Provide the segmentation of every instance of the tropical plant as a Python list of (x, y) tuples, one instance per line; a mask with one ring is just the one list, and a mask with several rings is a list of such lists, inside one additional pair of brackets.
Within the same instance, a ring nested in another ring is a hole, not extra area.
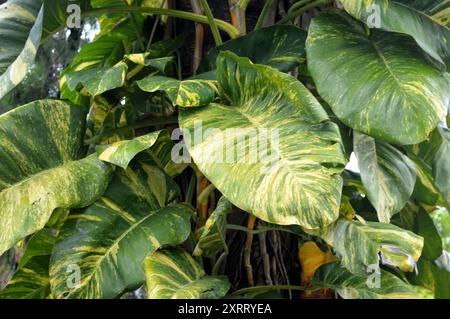
[[(0, 294), (0, 298), (120, 298), (131, 292), (151, 298), (250, 298), (262, 296), (300, 298), (330, 297), (355, 298), (450, 298), (449, 216), (450, 208), (450, 74), (450, 3), (443, 0), (356, 0), (242, 1), (230, 0), (230, 22), (213, 17), (228, 15), (216, 1), (123, 0), (10, 0), (0, 6), (0, 99), (13, 92), (34, 66), (37, 49), (78, 17), (95, 17), (100, 29), (93, 41), (84, 45), (59, 77), (60, 97), (29, 102), (0, 116), (0, 256), (0, 278), (7, 278), (14, 267), (14, 274)], [(260, 10), (257, 21), (244, 17), (247, 9)], [(358, 169), (349, 169), (348, 162), (358, 164)]]

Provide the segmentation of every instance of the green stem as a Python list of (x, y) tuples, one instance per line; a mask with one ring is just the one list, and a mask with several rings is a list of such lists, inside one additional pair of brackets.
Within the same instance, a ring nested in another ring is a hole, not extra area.
[(291, 13), (304, 6), (309, 3), (313, 1), (314, 0), (301, 0), (295, 3), (289, 8), (288, 13)]
[(269, 231), (282, 231), (294, 234), (296, 234), (296, 233), (285, 228), (281, 227), (274, 226), (272, 227), (262, 227), (255, 230), (249, 230), (247, 227), (239, 225), (229, 224), (225, 227), (228, 229), (240, 231), (253, 234), (254, 235)]
[(196, 190), (196, 186), (197, 178), (195, 173), (193, 173), (189, 182), (188, 188), (186, 194), (185, 202), (191, 204), (193, 199), (195, 190)]
[[(208, 17), (194, 13), (177, 10), (161, 8), (156, 8), (142, 7), (131, 6), (127, 7), (107, 7), (94, 9), (84, 12), (82, 16), (96, 16), (101, 14), (120, 13), (145, 13), (161, 15), (165, 15), (176, 18), (184, 19), (196, 22), (205, 24), (209, 24)], [(231, 38), (235, 38), (240, 35), (239, 31), (232, 25), (222, 20), (218, 19), (213, 19), (217, 27), (227, 33)]]
[[(144, 43), (142, 37), (141, 38), (141, 33), (139, 30), (137, 22), (134, 14), (130, 13), (128, 15), (130, 19), (131, 20), (136, 33), (137, 41), (141, 51), (145, 49)], [(125, 0), (123, 0), (124, 4), (127, 6), (129, 6), (128, 2)]]
[(123, 132), (127, 130), (158, 126), (163, 125), (174, 124), (178, 124), (178, 120), (177, 116), (172, 118), (158, 119), (151, 119), (139, 122), (134, 124), (121, 127), (115, 129), (109, 130), (101, 134), (95, 136), (84, 141), (84, 145), (89, 145), (97, 143), (103, 138), (111, 135), (117, 133)]
[(216, 189), (214, 185), (213, 184), (209, 184), (201, 193), (198, 197), (197, 200), (197, 201), (199, 204), (203, 204), (207, 202), (208, 198), (211, 193), (212, 192)]
[(300, 8), (300, 9), (293, 12), (288, 13), (287, 16), (278, 21), (276, 24), (283, 24), (287, 23), (296, 17), (303, 14), (304, 13), (311, 10), (320, 5), (328, 3), (332, 1), (333, 0), (317, 0), (317, 1), (310, 3), (310, 4)]
[(213, 37), (217, 46), (221, 45), (223, 43), (220, 34), (218, 27), (216, 23), (212, 12), (207, 2), (207, 0), (200, 0), (200, 3), (206, 16), (208, 20), (208, 25), (209, 23), (212, 33)]
[(292, 285), (272, 285), (270, 286), (257, 286), (244, 288), (236, 291), (231, 294), (234, 295), (240, 295), (245, 294), (251, 292), (263, 291), (272, 290), (291, 290), (310, 291), (314, 291), (318, 289), (305, 288), (307, 287)]
[(261, 28), (264, 22), (264, 21), (268, 14), (271, 7), (272, 7), (274, 0), (266, 0), (266, 2), (263, 8), (255, 26), (254, 30), (257, 30)]
[(228, 254), (228, 252), (223, 252), (218, 259), (214, 265), (213, 269), (212, 270), (212, 276), (216, 276), (220, 274), (221, 269), (224, 262), (225, 261)]

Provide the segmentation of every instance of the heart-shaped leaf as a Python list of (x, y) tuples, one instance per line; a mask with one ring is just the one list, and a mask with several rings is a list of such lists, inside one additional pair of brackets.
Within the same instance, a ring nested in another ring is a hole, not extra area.
[(402, 145), (414, 144), (425, 140), (447, 113), (447, 108), (450, 102), (449, 78), (437, 68), (410, 36), (373, 29), (368, 36), (363, 25), (344, 13), (333, 10), (321, 14), (314, 18), (310, 27), (306, 46), (309, 70), (317, 86), (318, 92), (331, 107), (336, 115), (341, 121), (355, 130), (385, 141)]
[(78, 71), (66, 74), (66, 78), (67, 84), (70, 90), (75, 90), (78, 84), (82, 84), (88, 91), (91, 96), (96, 96), (113, 89), (124, 86), (126, 75), (128, 68), (125, 62), (120, 62), (111, 68), (107, 67), (95, 68)]
[(448, 70), (450, 63), (450, 50), (449, 7), (447, 1), (435, 0), (392, 0), (388, 1), (382, 0), (340, 0), (344, 7), (350, 14), (372, 27), (381, 28), (388, 31), (402, 33), (412, 36), (422, 49), (439, 62), (446, 64)]
[(217, 63), (217, 74), (220, 92), (224, 99), (229, 99), (231, 105), (211, 104), (207, 107), (181, 110), (179, 120), (189, 152), (202, 173), (216, 186), (227, 199), (240, 208), (268, 222), (285, 225), (297, 224), (310, 229), (320, 228), (329, 224), (338, 218), (342, 183), (341, 173), (346, 161), (342, 152), (341, 138), (338, 127), (330, 121), (325, 111), (311, 93), (296, 79), (267, 66), (253, 64), (246, 58), (241, 58), (230, 52), (220, 53)]

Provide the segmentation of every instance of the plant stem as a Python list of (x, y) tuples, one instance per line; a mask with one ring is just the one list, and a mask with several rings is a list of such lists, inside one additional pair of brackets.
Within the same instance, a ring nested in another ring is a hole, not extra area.
[[(209, 24), (208, 18), (205, 16), (197, 14), (191, 12), (187, 12), (179, 10), (160, 8), (140, 7), (132, 6), (127, 7), (107, 7), (94, 9), (84, 12), (82, 16), (96, 16), (101, 14), (120, 13), (127, 13), (131, 12), (138, 13), (145, 13), (161, 15), (166, 15), (172, 17), (188, 20), (200, 23)], [(240, 35), (239, 31), (232, 25), (222, 20), (218, 19), (213, 19), (218, 28), (222, 30), (228, 34), (231, 38), (235, 38)]]
[[(157, 27), (161, 18), (161, 15), (157, 15), (156, 19), (155, 20), (149, 37), (145, 51), (148, 52), (153, 41), (154, 36), (156, 32)], [(163, 0), (161, 4), (160, 8), (164, 8), (166, 1), (167, 0)]]
[(217, 25), (212, 12), (207, 2), (207, 0), (200, 0), (200, 3), (206, 16), (207, 17), (209, 26), (210, 26), (213, 37), (217, 46), (221, 45), (223, 42)]
[(291, 13), (304, 6), (309, 3), (313, 1), (314, 0), (301, 0), (295, 3), (289, 8), (288, 13)]
[[(130, 13), (128, 15), (132, 23), (135, 30), (136, 34), (137, 41), (140, 48), (140, 50), (144, 50), (145, 48), (143, 40), (141, 36), (141, 32), (139, 30), (137, 22), (135, 17), (134, 14)], [(129, 6), (128, 2), (125, 0), (123, 0), (124, 4), (127, 6)]]
[(238, 225), (230, 224), (229, 224), (225, 227), (228, 229), (240, 231), (249, 233), (249, 232), (253, 234), (254, 235), (260, 234), (264, 232), (273, 231), (282, 231), (294, 234), (296, 234), (296, 233), (285, 228), (273, 226), (274, 227), (263, 227), (259, 228), (256, 230), (250, 230), (246, 227)]
[(274, 0), (266, 0), (266, 2), (262, 10), (255, 26), (254, 30), (256, 30), (260, 29), (263, 25), (264, 21), (268, 14), (271, 7), (272, 7)]
[(296, 17), (303, 14), (304, 13), (311, 10), (320, 5), (328, 3), (332, 1), (333, 0), (318, 0), (314, 2), (313, 2), (308, 5), (306, 5), (295, 11), (289, 13), (283, 18), (276, 23), (277, 24), (284, 24), (290, 21)]
[(216, 276), (219, 275), (223, 264), (225, 261), (228, 254), (228, 252), (223, 252), (218, 259), (214, 265), (213, 269), (212, 270), (212, 276)]
[(250, 286), (254, 286), (254, 282), (253, 271), (251, 263), (251, 251), (253, 239), (253, 234), (252, 232), (255, 226), (256, 221), (256, 217), (252, 216), (254, 215), (249, 215), (247, 226), (248, 229), (247, 236), (244, 248), (244, 266), (246, 270), (248, 285)]
[[(203, 25), (199, 23), (195, 23), (195, 44), (193, 57), (192, 72), (195, 76), (200, 65), (203, 53), (204, 37), (204, 27)], [(204, 14), (198, 0), (191, 0), (191, 5), (193, 9), (194, 13), (200, 14)]]
[(192, 202), (195, 190), (197, 178), (195, 173), (193, 173), (190, 179), (188, 187), (186, 194), (185, 202), (192, 204)]
[(232, 24), (242, 35), (247, 33), (246, 32), (246, 5), (244, 6), (240, 6), (240, 4), (238, 0), (228, 0), (232, 22)]
[(198, 195), (197, 202), (201, 205), (202, 205), (208, 202), (208, 198), (211, 193), (212, 192), (216, 189), (214, 185), (213, 184), (209, 184), (206, 188), (205, 187), (199, 196)]

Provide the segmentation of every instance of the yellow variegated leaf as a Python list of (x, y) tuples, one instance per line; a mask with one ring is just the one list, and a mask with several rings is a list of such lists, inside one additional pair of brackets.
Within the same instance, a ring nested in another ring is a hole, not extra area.
[(160, 76), (153, 76), (151, 75), (137, 82), (138, 86), (144, 91), (149, 92), (164, 91), (168, 96), (174, 106), (176, 105), (184, 107), (194, 107), (207, 105), (214, 100), (216, 93), (216, 88), (212, 81), (202, 80), (187, 80), (181, 81), (171, 78)]
[(217, 61), (217, 75), (220, 93), (225, 101), (230, 99), (230, 105), (214, 104), (201, 108), (181, 110), (179, 120), (189, 152), (199, 169), (217, 188), (233, 204), (267, 222), (285, 225), (296, 224), (309, 229), (314, 229), (326, 226), (338, 218), (342, 185), (341, 173), (346, 161), (342, 152), (341, 138), (338, 127), (331, 121), (319, 103), (309, 91), (296, 79), (267, 66), (253, 64), (246, 58), (241, 58), (230, 52), (222, 52)]
[(159, 137), (162, 131), (158, 131), (137, 137), (132, 140), (126, 140), (117, 142), (103, 150), (99, 155), (99, 159), (106, 162), (122, 167), (124, 169), (126, 169), (133, 158), (139, 153), (153, 146)]
[(86, 110), (57, 101), (47, 100), (33, 102), (20, 107), (0, 116), (0, 254), (9, 248), (22, 238), (43, 228), (53, 212), (56, 208), (76, 208), (89, 205), (103, 193), (107, 186), (112, 170), (111, 166), (101, 161), (94, 155), (78, 160), (83, 154), (83, 144)]
[[(186, 240), (190, 232), (190, 218), (194, 210), (186, 204), (171, 204), (178, 195), (178, 188), (171, 179), (156, 167), (134, 163), (126, 170), (117, 170), (114, 178), (104, 195), (88, 208), (74, 212), (69, 216), (58, 237), (52, 256), (50, 266), (50, 277), (53, 296), (57, 298), (114, 298), (126, 291), (138, 288), (144, 281), (144, 274), (142, 264), (146, 256), (163, 246), (180, 244)], [(74, 264), (80, 269), (80, 281), (69, 286), (67, 279), (67, 272)]]
[(334, 263), (330, 263), (319, 268), (316, 272), (313, 280), (313, 284), (318, 287), (323, 288), (331, 288), (336, 290), (342, 298), (347, 299), (431, 299), (433, 296), (430, 290), (420, 287), (411, 285), (403, 281), (399, 278), (387, 271), (381, 269), (378, 273), (372, 268), (368, 275), (355, 275), (351, 273), (346, 269)]
[(1, 45), (0, 52), (0, 99), (2, 98), (23, 80), (31, 66), (33, 65), (39, 44), (41, 40), (44, 10), (43, 5), (43, 0), (10, 0), (0, 6), (0, 41)]
[(383, 263), (396, 267), (404, 271), (413, 271), (418, 260), (421, 254), (424, 243), (423, 238), (411, 232), (390, 224), (385, 224), (373, 222), (368, 222), (364, 224), (358, 221), (352, 221), (344, 218), (340, 218), (334, 223), (328, 227), (314, 233), (319, 236), (335, 249), (341, 260), (342, 265), (354, 274), (364, 274), (369, 266), (379, 264), (379, 254), (381, 254)]

